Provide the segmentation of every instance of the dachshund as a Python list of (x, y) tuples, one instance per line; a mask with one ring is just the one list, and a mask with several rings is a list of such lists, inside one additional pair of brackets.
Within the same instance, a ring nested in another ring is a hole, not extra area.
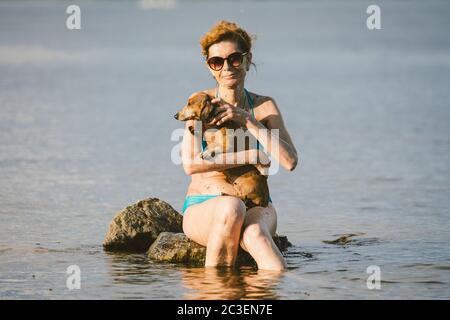
[[(189, 99), (187, 105), (175, 114), (174, 118), (180, 121), (195, 120), (202, 121), (202, 133), (207, 143), (207, 147), (202, 153), (202, 158), (207, 159), (214, 158), (218, 153), (237, 152), (237, 139), (236, 132), (247, 132), (243, 128), (231, 121), (225, 123), (218, 126), (208, 125), (216, 113), (216, 104), (211, 103), (211, 97), (205, 93), (197, 93)], [(245, 204), (248, 209), (256, 206), (267, 207), (269, 200), (269, 192), (267, 176), (262, 174), (254, 165), (248, 164), (244, 164), (241, 166), (223, 170), (227, 182), (233, 185), (237, 195)], [(245, 150), (249, 149), (249, 139), (245, 139)], [(194, 135), (194, 128), (190, 125), (189, 130)], [(207, 130), (212, 128), (218, 130)], [(240, 129), (243, 131), (235, 131)]]

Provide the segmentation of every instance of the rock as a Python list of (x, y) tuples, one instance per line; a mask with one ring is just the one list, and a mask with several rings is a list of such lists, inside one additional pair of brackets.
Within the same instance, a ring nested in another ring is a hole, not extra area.
[(273, 239), (275, 243), (280, 250), (281, 252), (286, 251), (289, 247), (293, 246), (291, 245), (293, 244), (288, 241), (287, 236), (276, 235)]
[(327, 244), (344, 245), (348, 244), (354, 241), (355, 240), (351, 239), (352, 237), (364, 235), (364, 233), (350, 233), (352, 234), (347, 234), (337, 235), (335, 236), (340, 236), (336, 239), (332, 240), (323, 240), (322, 242)]
[[(192, 265), (204, 265), (205, 262), (206, 248), (188, 239), (183, 233), (162, 232), (148, 250), (147, 254), (150, 259), (156, 261), (161, 262), (180, 263)], [(239, 249), (236, 264), (239, 265), (255, 265), (255, 261), (253, 259), (248, 253), (241, 249)], [(273, 238), (280, 251), (286, 251), (289, 246), (291, 245), (286, 236), (276, 236)]]
[(206, 251), (206, 248), (187, 238), (184, 233), (162, 232), (151, 246), (147, 253), (150, 259), (157, 261), (163, 261), (176, 263), (199, 264), (204, 264)]
[(145, 252), (158, 236), (162, 232), (182, 232), (182, 216), (167, 203), (156, 198), (148, 198), (129, 206), (117, 213), (110, 225), (103, 244), (104, 250), (115, 251)]

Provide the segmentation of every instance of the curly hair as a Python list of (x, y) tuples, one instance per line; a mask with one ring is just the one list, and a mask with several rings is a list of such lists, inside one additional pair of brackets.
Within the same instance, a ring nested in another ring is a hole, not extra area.
[[(252, 46), (252, 38), (246, 31), (237, 25), (236, 23), (222, 20), (217, 23), (200, 39), (200, 44), (202, 49), (202, 53), (206, 58), (208, 55), (210, 46), (216, 43), (223, 41), (229, 41), (236, 42), (239, 48), (244, 52), (250, 52)], [(254, 35), (253, 39), (255, 39)]]

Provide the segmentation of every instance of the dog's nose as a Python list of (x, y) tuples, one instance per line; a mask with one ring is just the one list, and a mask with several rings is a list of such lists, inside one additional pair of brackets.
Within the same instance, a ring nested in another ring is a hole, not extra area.
[(174, 118), (178, 120), (178, 113), (174, 115)]

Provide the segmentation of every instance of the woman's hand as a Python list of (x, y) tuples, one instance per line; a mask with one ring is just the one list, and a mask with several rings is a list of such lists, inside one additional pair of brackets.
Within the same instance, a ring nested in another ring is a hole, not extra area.
[(216, 109), (216, 114), (213, 119), (208, 123), (211, 125), (220, 125), (228, 121), (232, 121), (241, 126), (242, 127), (246, 127), (247, 120), (251, 118), (251, 114), (247, 111), (241, 108), (233, 106), (227, 103), (221, 102), (220, 98), (214, 98), (210, 103), (221, 103)]

